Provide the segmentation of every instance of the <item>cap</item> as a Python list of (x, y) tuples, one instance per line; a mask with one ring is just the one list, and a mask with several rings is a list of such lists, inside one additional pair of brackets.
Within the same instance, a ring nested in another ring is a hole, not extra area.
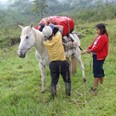
[(48, 38), (51, 36), (53, 31), (52, 30), (50, 26), (45, 26), (42, 31), (44, 36)]
[(49, 38), (52, 34), (53, 32), (52, 28), (49, 26), (45, 26), (42, 31), (45, 37)]

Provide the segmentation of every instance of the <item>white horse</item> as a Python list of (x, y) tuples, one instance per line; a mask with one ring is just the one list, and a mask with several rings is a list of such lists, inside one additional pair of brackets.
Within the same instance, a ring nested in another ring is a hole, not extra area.
[[(45, 74), (45, 68), (48, 64), (49, 66), (49, 59), (48, 54), (43, 44), (44, 37), (42, 32), (39, 31), (32, 27), (32, 25), (24, 27), (19, 25), (22, 31), (20, 38), (21, 39), (20, 42), (18, 49), (18, 53), (19, 57), (23, 58), (25, 57), (27, 52), (33, 47), (35, 47), (35, 54), (38, 61), (40, 70), (41, 72), (42, 87), (42, 91), (43, 93), (46, 89), (45, 84), (46, 75)], [(72, 55), (72, 51), (73, 52), (74, 56), (77, 60), (79, 64), (82, 71), (82, 77), (84, 82), (86, 82), (85, 71), (84, 73), (84, 68), (81, 58), (81, 52), (79, 47), (77, 45), (77, 47), (74, 52), (74, 49), (73, 51), (70, 50), (69, 49), (68, 54), (65, 55), (69, 55), (66, 57), (70, 57)], [(74, 34), (74, 38), (75, 36), (78, 42), (79, 45), (80, 43), (80, 42), (79, 38), (75, 35)]]

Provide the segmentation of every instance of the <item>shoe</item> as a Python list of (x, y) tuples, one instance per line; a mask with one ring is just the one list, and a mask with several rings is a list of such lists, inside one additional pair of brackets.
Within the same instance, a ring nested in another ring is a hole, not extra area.
[(55, 85), (51, 85), (50, 89), (51, 95), (53, 98), (56, 96), (56, 86)]
[(89, 91), (96, 91), (98, 89), (91, 87)]
[(65, 91), (67, 96), (70, 96), (71, 94), (71, 83), (65, 83)]
[(89, 91), (89, 93), (90, 91), (92, 95), (97, 95), (97, 89), (92, 87), (91, 87)]

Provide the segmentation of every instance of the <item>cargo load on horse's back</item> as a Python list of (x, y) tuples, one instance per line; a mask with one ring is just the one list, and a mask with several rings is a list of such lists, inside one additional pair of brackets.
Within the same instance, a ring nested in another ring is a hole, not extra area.
[[(55, 25), (62, 25), (64, 27), (63, 32), (63, 36), (66, 36), (73, 31), (74, 27), (74, 22), (72, 18), (65, 16), (48, 16), (50, 17), (43, 18), (38, 24), (35, 28), (41, 31), (42, 31), (43, 28), (46, 24), (47, 26), (50, 22), (51, 23)], [(45, 23), (47, 22), (47, 24)]]

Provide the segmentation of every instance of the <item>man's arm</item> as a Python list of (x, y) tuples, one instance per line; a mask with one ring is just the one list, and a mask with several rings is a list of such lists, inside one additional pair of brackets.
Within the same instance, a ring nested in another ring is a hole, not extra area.
[(54, 25), (54, 27), (58, 28), (61, 33), (63, 33), (63, 26), (61, 25)]

